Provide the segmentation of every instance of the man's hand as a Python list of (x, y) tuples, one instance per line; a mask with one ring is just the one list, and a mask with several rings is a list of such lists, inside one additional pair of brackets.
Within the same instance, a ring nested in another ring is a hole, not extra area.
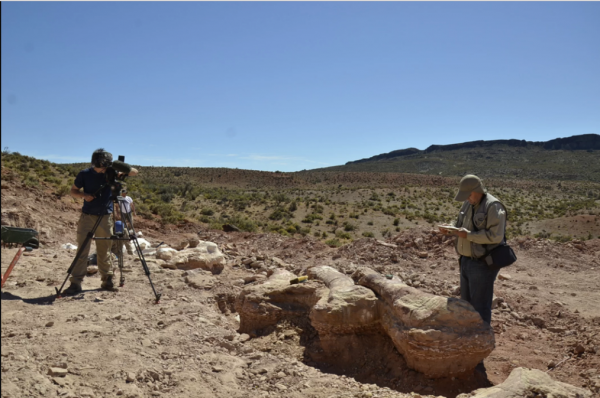
[(457, 231), (455, 231), (455, 235), (461, 238), (467, 239), (467, 235), (470, 231), (465, 228), (461, 228)]
[(451, 231), (443, 227), (445, 226), (441, 225), (439, 226), (438, 227), (440, 232), (445, 235), (451, 235)]
[(455, 226), (449, 225), (439, 225), (438, 227), (441, 233), (445, 234), (446, 235), (457, 236), (462, 238), (466, 238), (469, 232), (466, 228), (461, 228), (457, 230)]
[(75, 185), (72, 185), (70, 193), (71, 196), (75, 198), (83, 198), (85, 201), (90, 202), (94, 200), (95, 198), (93, 195), (85, 193), (81, 191), (81, 188), (79, 188)]
[(449, 235), (456, 235), (452, 232), (456, 231), (456, 227), (452, 226), (454, 225), (446, 224), (441, 224), (443, 225), (438, 225), (439, 230), (442, 234)]

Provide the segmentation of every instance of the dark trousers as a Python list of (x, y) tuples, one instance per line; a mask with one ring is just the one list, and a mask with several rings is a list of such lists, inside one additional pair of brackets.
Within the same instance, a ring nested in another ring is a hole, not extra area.
[(486, 265), (481, 262), (462, 256), (460, 264), (460, 284), (461, 298), (470, 303), (486, 323), (491, 324), (491, 315), (494, 283), (500, 269), (491, 269)]

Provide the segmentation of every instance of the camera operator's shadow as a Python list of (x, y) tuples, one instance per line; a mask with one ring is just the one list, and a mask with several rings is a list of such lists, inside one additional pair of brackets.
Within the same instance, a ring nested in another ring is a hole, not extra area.
[(22, 301), (27, 304), (44, 305), (49, 305), (53, 304), (57, 296), (54, 294), (48, 296), (35, 298), (23, 298), (19, 296), (13, 294), (9, 292), (4, 292), (4, 290), (1, 294), (0, 300), (5, 301), (14, 301), (18, 300)]

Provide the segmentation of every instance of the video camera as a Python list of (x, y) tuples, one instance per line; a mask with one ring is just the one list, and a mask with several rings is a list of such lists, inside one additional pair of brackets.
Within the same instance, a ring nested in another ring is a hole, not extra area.
[(122, 183), (131, 171), (132, 167), (128, 164), (124, 162), (125, 156), (119, 155), (118, 160), (113, 162), (112, 154), (101, 148), (92, 153), (92, 166), (100, 168), (106, 168), (106, 172), (105, 172), (107, 184), (111, 186), (111, 193), (114, 199), (119, 196), (123, 187)]

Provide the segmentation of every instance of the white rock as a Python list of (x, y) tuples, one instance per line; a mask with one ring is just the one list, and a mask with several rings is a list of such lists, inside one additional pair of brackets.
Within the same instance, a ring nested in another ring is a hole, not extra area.
[[(151, 243), (143, 238), (139, 238), (138, 236), (137, 240), (139, 245), (142, 250), (152, 248)], [(139, 232), (138, 235), (139, 237)]]
[(507, 280), (507, 281), (512, 279), (512, 277), (508, 274), (499, 274), (498, 277), (499, 280)]

